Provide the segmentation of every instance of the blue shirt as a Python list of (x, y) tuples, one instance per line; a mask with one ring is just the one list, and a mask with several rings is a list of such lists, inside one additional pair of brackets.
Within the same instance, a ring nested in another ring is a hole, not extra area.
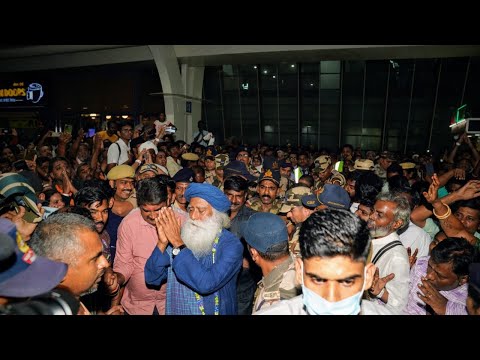
[(109, 208), (108, 213), (109, 213), (108, 220), (105, 227), (106, 232), (107, 232), (110, 237), (110, 248), (111, 260), (111, 264), (113, 264), (116, 252), (116, 248), (118, 228), (120, 224), (123, 219), (124, 218), (114, 213)]
[(166, 315), (184, 315), (201, 314), (194, 293), (196, 292), (202, 296), (206, 315), (214, 315), (214, 305), (215, 291), (219, 292), (219, 314), (224, 315), (237, 315), (236, 282), (237, 276), (242, 264), (242, 257), (243, 247), (239, 239), (227, 230), (223, 229), (216, 249), (215, 264), (212, 263), (212, 254), (197, 259), (188, 248), (183, 249), (172, 261), (171, 254), (172, 247), (169, 245), (163, 254), (156, 246), (145, 266), (145, 280), (147, 284), (158, 286), (167, 279)]

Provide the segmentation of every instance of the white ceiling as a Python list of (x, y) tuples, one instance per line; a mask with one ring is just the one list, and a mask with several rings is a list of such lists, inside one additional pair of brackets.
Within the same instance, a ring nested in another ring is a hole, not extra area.
[[(297, 62), (314, 62), (322, 60), (353, 60), (398, 59), (459, 57), (480, 56), (480, 45), (475, 45), (173, 45), (176, 54), (180, 64), (188, 64), (192, 66), (208, 66), (228, 64), (250, 64), (277, 63), (282, 61)], [(25, 46), (0, 46), (0, 72), (15, 72), (107, 64), (153, 60), (149, 47), (145, 45), (29, 45)]]

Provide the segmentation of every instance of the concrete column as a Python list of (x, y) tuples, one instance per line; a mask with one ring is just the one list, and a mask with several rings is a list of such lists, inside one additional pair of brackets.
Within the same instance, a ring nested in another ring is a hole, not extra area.
[(186, 91), (186, 101), (191, 101), (192, 105), (192, 109), (191, 113), (186, 113), (185, 120), (186, 136), (185, 141), (190, 143), (192, 139), (192, 135), (197, 129), (197, 122), (202, 119), (202, 103), (203, 87), (204, 67), (192, 67), (186, 64), (182, 64), (182, 82)]
[(184, 90), (180, 70), (174, 48), (172, 45), (148, 45), (151, 52), (157, 68), (162, 86), (163, 94), (164, 92), (165, 113), (167, 120), (168, 120), (175, 124), (178, 129), (176, 134), (177, 139), (182, 139), (185, 135), (184, 121), (185, 113), (185, 104), (182, 95), (184, 95)]
[[(165, 111), (166, 119), (174, 123), (177, 128), (176, 139), (191, 142), (192, 134), (197, 128), (196, 122), (201, 119), (202, 105), (202, 96), (204, 67), (191, 67), (186, 64), (182, 65), (181, 72), (173, 45), (149, 45), (150, 50), (154, 59), (160, 78), (164, 95)], [(192, 114), (186, 114), (186, 101), (192, 101)]]

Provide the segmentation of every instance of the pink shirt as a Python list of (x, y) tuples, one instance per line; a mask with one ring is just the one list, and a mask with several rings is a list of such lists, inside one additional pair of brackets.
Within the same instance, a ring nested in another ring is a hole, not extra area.
[(144, 276), (144, 271), (145, 263), (152, 253), (157, 244), (158, 238), (155, 226), (150, 225), (142, 218), (140, 210), (138, 208), (131, 211), (122, 221), (118, 229), (118, 236), (115, 260), (114, 261), (113, 270), (124, 275), (126, 282), (125, 288), (121, 303), (127, 313), (131, 315), (152, 315), (155, 305), (160, 315), (165, 315), (166, 289), (166, 283), (162, 284), (160, 290), (152, 289), (147, 288)]

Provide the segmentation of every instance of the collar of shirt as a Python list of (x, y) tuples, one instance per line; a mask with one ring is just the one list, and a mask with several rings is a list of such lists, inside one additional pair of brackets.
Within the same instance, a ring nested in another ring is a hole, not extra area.
[(272, 286), (272, 285), (281, 281), (283, 277), (283, 275), (287, 270), (293, 263), (293, 260), (291, 256), (287, 256), (289, 257), (284, 261), (276, 266), (266, 277), (262, 278), (259, 283), (263, 283), (262, 284), (263, 287), (268, 288)]
[(378, 248), (383, 246), (396, 240), (399, 240), (399, 237), (397, 233), (395, 232), (392, 233), (384, 237), (380, 238), (373, 239), (372, 244), (375, 248)]

